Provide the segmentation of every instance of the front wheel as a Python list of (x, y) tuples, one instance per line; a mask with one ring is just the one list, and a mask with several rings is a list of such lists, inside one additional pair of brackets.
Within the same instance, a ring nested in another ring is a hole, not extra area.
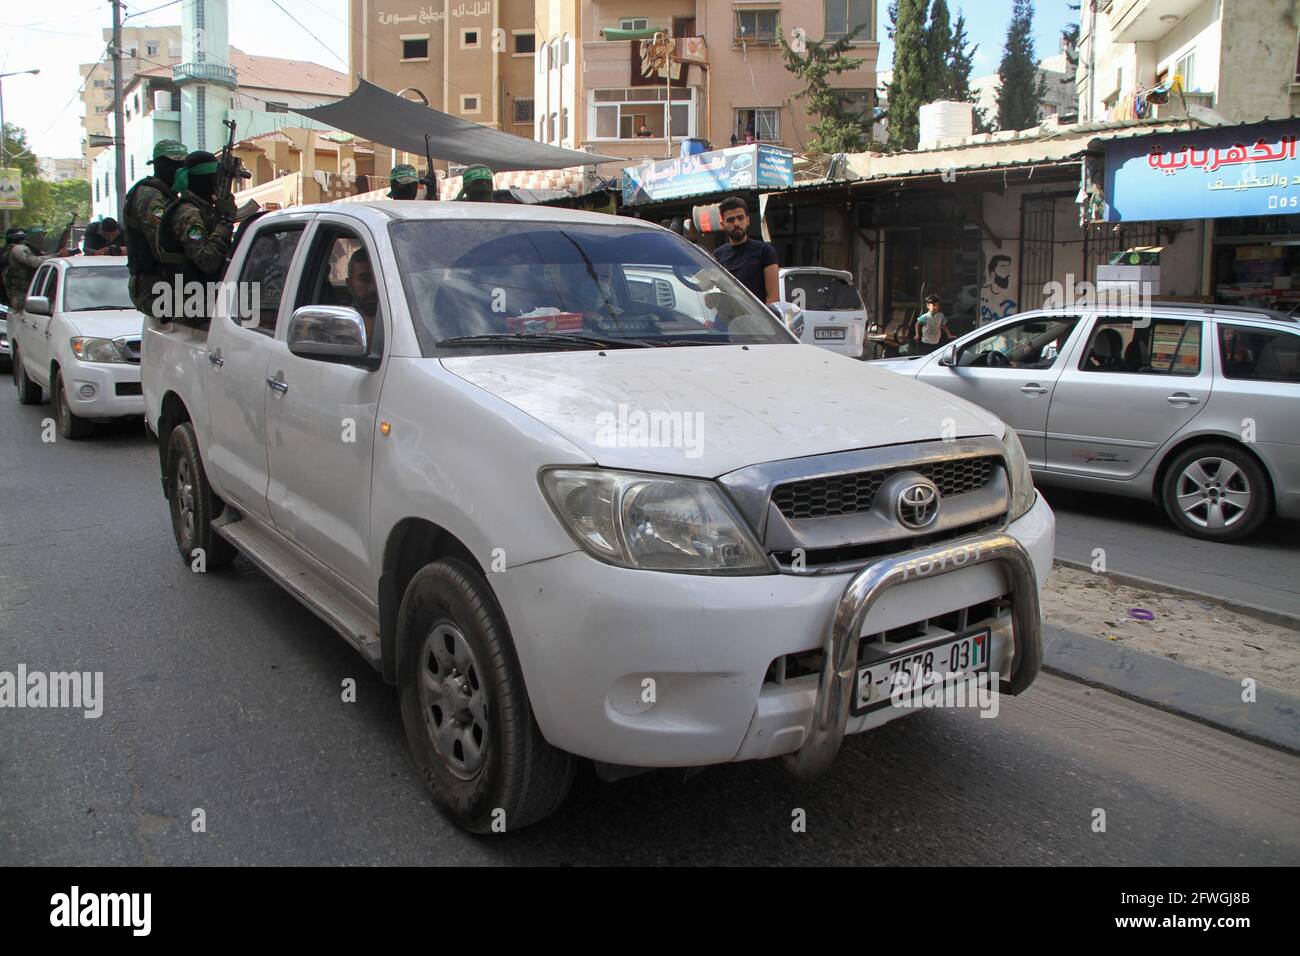
[(221, 502), (211, 491), (202, 463), (193, 426), (187, 421), (172, 429), (168, 448), (167, 488), (174, 535), (182, 559), (192, 565), (201, 552), (204, 570), (213, 570), (229, 565), (236, 555), (234, 547), (212, 529), (211, 522), (220, 514)]
[(461, 561), (445, 559), (426, 565), (412, 577), (399, 610), (398, 632), (404, 640), (400, 685), (401, 713), (413, 759), (436, 804), (466, 830), (479, 833), (513, 831), (545, 818), (561, 804), (573, 780), (573, 757), (547, 743), (536, 723), (505, 619), (487, 583), (475, 569)]
[(1213, 443), (1193, 447), (1178, 454), (1168, 467), (1163, 482), (1162, 497), (1165, 510), (1175, 525), (1186, 534), (1207, 540), (1224, 541), (1238, 540), (1252, 533), (1266, 519), (1271, 507), (1271, 489), (1264, 471), (1250, 454), (1229, 443)]
[(55, 373), (52, 384), (51, 392), (54, 403), (59, 433), (65, 439), (80, 439), (88, 436), (92, 430), (92, 422), (88, 419), (73, 413), (67, 397), (65, 384), (61, 370)]

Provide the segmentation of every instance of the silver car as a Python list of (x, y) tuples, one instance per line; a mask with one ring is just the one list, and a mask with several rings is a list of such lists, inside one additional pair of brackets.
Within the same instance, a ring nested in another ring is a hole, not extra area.
[(1300, 516), (1300, 324), (1278, 313), (1255, 309), (1157, 302), (1148, 308), (1045, 310), (1022, 313), (981, 327), (926, 356), (872, 362), (952, 392), (992, 411), (1017, 429), (1037, 481), (1156, 500), (1179, 529), (1196, 537), (1224, 541), (1249, 535), (1271, 514), (1293, 519)]

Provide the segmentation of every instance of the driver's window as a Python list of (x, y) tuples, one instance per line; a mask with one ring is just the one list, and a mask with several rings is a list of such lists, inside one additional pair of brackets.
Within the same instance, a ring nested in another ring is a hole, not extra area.
[(371, 255), (364, 243), (355, 233), (340, 226), (323, 225), (316, 234), (295, 302), (295, 309), (311, 305), (341, 306), (357, 309), (364, 321), (371, 355), (380, 354), (382, 333), (381, 297)]
[(1000, 326), (971, 341), (963, 348), (957, 364), (964, 367), (1008, 368), (1017, 369), (1048, 369), (1056, 364), (1072, 331), (1079, 320), (1077, 316), (1039, 317)]

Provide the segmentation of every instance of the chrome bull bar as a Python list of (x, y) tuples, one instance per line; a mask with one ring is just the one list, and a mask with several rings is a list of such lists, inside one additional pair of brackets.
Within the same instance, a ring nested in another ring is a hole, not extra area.
[(823, 665), (809, 734), (799, 750), (782, 758), (796, 776), (806, 779), (822, 774), (833, 763), (843, 740), (855, 683), (861, 630), (871, 608), (885, 591), (910, 579), (928, 578), (984, 563), (997, 562), (1003, 565), (1009, 578), (1014, 655), (1010, 677), (1000, 682), (1000, 692), (1017, 695), (1034, 681), (1042, 665), (1042, 625), (1035, 569), (1028, 553), (1016, 539), (1002, 532), (976, 535), (884, 558), (858, 571), (845, 588), (825, 639)]

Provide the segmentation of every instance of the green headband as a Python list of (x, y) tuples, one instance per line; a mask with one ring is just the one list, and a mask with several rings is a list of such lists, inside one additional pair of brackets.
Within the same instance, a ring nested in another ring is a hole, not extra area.
[(220, 165), (215, 161), (198, 164), (192, 167), (188, 167), (187, 171), (189, 176), (217, 174)]

